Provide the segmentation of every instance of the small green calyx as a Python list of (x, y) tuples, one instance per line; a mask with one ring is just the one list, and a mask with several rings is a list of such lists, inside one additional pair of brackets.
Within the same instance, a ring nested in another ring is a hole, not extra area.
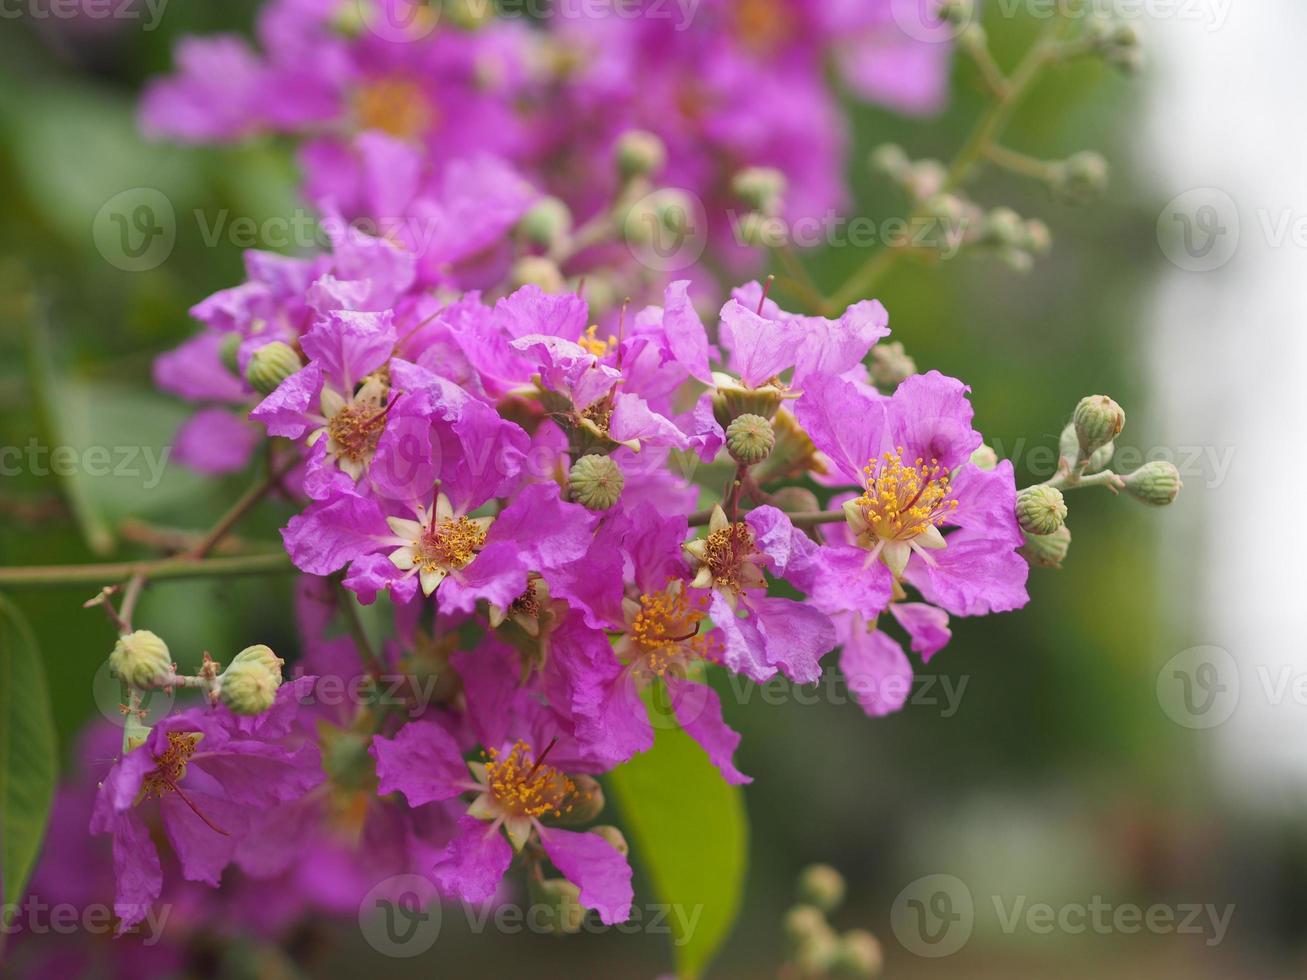
[(246, 379), (253, 389), (266, 397), (271, 394), (288, 378), (303, 367), (300, 357), (290, 345), (280, 341), (274, 341), (257, 350), (252, 356), (246, 370)]
[(532, 909), (545, 931), (559, 936), (579, 933), (584, 921), (586, 909), (580, 902), (580, 888), (566, 879), (545, 879), (532, 876), (529, 880), (529, 892), (532, 904)]
[(1036, 485), (1023, 489), (1017, 496), (1016, 513), (1019, 524), (1026, 533), (1033, 535), (1050, 535), (1063, 526), (1067, 515), (1067, 510), (1062, 493), (1056, 488), (1044, 485)]
[(568, 480), (569, 490), (573, 500), (590, 510), (606, 510), (615, 505), (620, 497), (624, 486), (624, 477), (620, 468), (610, 457), (597, 454), (581, 456), (571, 467)]
[(729, 453), (739, 463), (750, 465), (761, 462), (769, 457), (776, 444), (775, 432), (771, 423), (767, 418), (753, 414), (744, 414), (735, 418), (726, 428), (726, 442)]
[(138, 630), (120, 637), (109, 657), (110, 668), (114, 675), (136, 688), (151, 688), (172, 672), (172, 659), (166, 643), (156, 634), (148, 630)]
[(1135, 499), (1153, 506), (1166, 506), (1173, 503), (1183, 486), (1179, 471), (1172, 463), (1165, 461), (1152, 461), (1124, 478), (1124, 487), (1127, 493)]
[(617, 144), (617, 161), (619, 172), (624, 179), (647, 176), (661, 170), (666, 160), (666, 148), (661, 138), (652, 133), (641, 130), (631, 130), (623, 134)]

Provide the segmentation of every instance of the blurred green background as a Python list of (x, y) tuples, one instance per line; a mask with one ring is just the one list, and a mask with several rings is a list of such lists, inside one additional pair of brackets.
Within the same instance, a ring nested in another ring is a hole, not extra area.
[[(903, 714), (871, 722), (852, 704), (727, 703), (728, 719), (745, 734), (738, 763), (758, 780), (744, 791), (753, 825), (744, 913), (712, 976), (768, 977), (784, 955), (779, 925), (803, 865), (826, 860), (848, 876), (850, 896), (836, 923), (873, 930), (883, 941), (888, 977), (1287, 977), (1303, 975), (1307, 844), (1294, 829), (1233, 817), (1210, 791), (1201, 736), (1168, 722), (1154, 695), (1158, 665), (1187, 645), (1184, 589), (1160, 583), (1159, 541), (1183, 533), (1196, 492), (1158, 513), (1088, 490), (1071, 499), (1074, 545), (1064, 571), (1031, 573), (1032, 604), (1021, 613), (954, 623), (954, 642), (921, 673), (932, 680)], [(178, 36), (251, 27), (253, 2), (172, 5), (158, 29), (70, 30), (50, 20), (0, 23), (0, 330), (0, 445), (167, 446), (188, 409), (152, 389), (150, 360), (194, 332), (186, 308), (243, 277), (240, 251), (224, 239), (211, 248), (192, 213), (275, 217), (299, 207), (288, 147), (269, 142), (240, 148), (190, 149), (146, 143), (136, 134), (133, 109), (144, 79), (168, 69)], [(926, 268), (901, 261), (879, 290), (895, 333), (919, 363), (971, 383), (978, 426), (1030, 482), (1029, 448), (1050, 448), (1080, 395), (1110, 392), (1130, 413), (1124, 443), (1146, 448), (1166, 443), (1148, 409), (1145, 299), (1162, 262), (1152, 229), (1159, 206), (1130, 170), (1142, 79), (1125, 80), (1093, 63), (1051, 71), (1014, 120), (1007, 143), (1047, 159), (1097, 147), (1115, 164), (1114, 187), (1105, 201), (1085, 210), (1065, 208), (1031, 185), (992, 174), (976, 197), (1049, 222), (1055, 250), (1024, 277), (983, 257)], [(120, 530), (127, 517), (166, 527), (204, 529), (244, 487), (244, 478), (205, 480), (171, 464), (158, 488), (143, 490), (141, 478), (0, 476), (0, 559), (5, 565), (77, 562), (149, 553)], [(652, 976), (671, 967), (664, 940), (657, 936), (471, 937), (450, 925), (430, 961), (379, 960), (349, 923), (335, 931), (316, 975), (455, 976)], [(170, 638), (183, 665), (258, 641), (293, 650), (288, 578), (157, 585), (146, 592), (138, 618)], [(1053, 903), (1235, 903), (1230, 934), (1214, 948), (1202, 936), (1003, 933), (988, 897), (996, 895)], [(104, 616), (79, 608), (92, 589), (18, 593), (44, 651), (65, 758), (80, 727), (95, 714), (92, 679), (114, 640)], [(908, 120), (866, 106), (850, 106), (856, 136), (849, 172), (863, 215), (902, 214), (904, 201), (869, 177), (862, 163), (872, 145), (894, 139), (916, 156), (951, 157), (981, 105), (974, 72), (962, 65), (950, 109), (938, 119)], [(963, 878), (978, 902), (976, 937), (949, 959), (920, 959), (896, 941), (889, 916), (896, 896), (914, 879), (938, 872)], [(90, 233), (95, 213), (115, 194), (136, 186), (162, 189), (178, 212), (176, 250), (157, 270), (127, 274), (101, 258)], [(1037, 25), (1004, 19), (990, 25), (998, 60), (1011, 66)], [(809, 258), (822, 285), (835, 285), (863, 256), (848, 248)], [(270, 542), (287, 514), (268, 506), (240, 532)], [(963, 692), (953, 711), (945, 691)]]

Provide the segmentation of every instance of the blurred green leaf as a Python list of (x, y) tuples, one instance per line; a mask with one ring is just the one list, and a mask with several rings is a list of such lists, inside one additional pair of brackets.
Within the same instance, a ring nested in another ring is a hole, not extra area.
[(741, 790), (726, 783), (696, 742), (678, 728), (658, 728), (654, 748), (613, 771), (607, 780), (632, 836), (632, 845), (648, 871), (659, 901), (684, 911), (669, 916), (678, 977), (693, 980), (702, 974), (730, 932), (739, 911), (747, 859), (748, 824)]
[(56, 784), (56, 744), (49, 696), (41, 660), (29, 627), (19, 611), (6, 599), (0, 596), (0, 901), (11, 904), (20, 901), (41, 846)]

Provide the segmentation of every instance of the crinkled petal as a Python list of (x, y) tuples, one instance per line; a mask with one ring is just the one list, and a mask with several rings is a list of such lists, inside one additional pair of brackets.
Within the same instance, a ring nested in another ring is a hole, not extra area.
[(456, 742), (444, 728), (435, 722), (418, 720), (407, 723), (390, 739), (379, 735), (373, 738), (369, 752), (375, 760), (378, 779), (377, 794), (402, 793), (410, 806), (420, 806), (427, 803), (454, 798), (462, 792), (459, 785), (469, 781), (469, 772)]
[(596, 834), (565, 831), (552, 828), (541, 834), (541, 841), (550, 860), (566, 878), (580, 887), (580, 903), (584, 906), (596, 910), (605, 926), (619, 924), (630, 918), (633, 896), (632, 871), (625, 857), (608, 841)]

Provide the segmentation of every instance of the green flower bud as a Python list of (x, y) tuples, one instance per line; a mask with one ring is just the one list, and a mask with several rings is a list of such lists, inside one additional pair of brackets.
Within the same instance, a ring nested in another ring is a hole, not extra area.
[(255, 351), (247, 365), (246, 379), (253, 389), (264, 396), (269, 395), (279, 387), (282, 382), (300, 370), (303, 365), (300, 357), (290, 345), (280, 341), (274, 341)]
[(907, 355), (901, 342), (892, 341), (879, 343), (872, 347), (870, 371), (872, 382), (879, 388), (888, 392), (894, 389), (907, 378), (917, 373), (917, 367), (913, 358)]
[(995, 469), (998, 463), (998, 458), (995, 450), (987, 445), (983, 444), (971, 453), (969, 461), (980, 469), (986, 471), (991, 471)]
[(757, 211), (772, 214), (779, 210), (781, 199), (787, 189), (787, 182), (783, 173), (775, 168), (765, 167), (751, 167), (740, 171), (734, 175), (731, 185), (733, 193), (750, 207)]
[(816, 494), (804, 487), (788, 486), (779, 489), (771, 494), (771, 499), (774, 506), (788, 513), (820, 511), (821, 507)]
[(591, 510), (606, 510), (616, 504), (624, 487), (624, 477), (620, 468), (609, 456), (595, 454), (580, 457), (571, 467), (568, 481), (571, 497), (574, 501)]
[(873, 934), (864, 930), (851, 930), (840, 937), (832, 969), (833, 975), (850, 980), (869, 980), (881, 973), (883, 966), (883, 951), (879, 942)]
[(650, 175), (661, 170), (666, 160), (666, 149), (662, 139), (652, 133), (641, 130), (629, 130), (621, 136), (617, 144), (617, 160), (619, 172), (624, 179)]
[(834, 868), (825, 864), (818, 864), (807, 867), (801, 874), (798, 880), (798, 893), (800, 901), (827, 913), (837, 909), (844, 899), (846, 886), (843, 876)]
[(556, 262), (542, 256), (524, 256), (515, 261), (510, 271), (510, 278), (515, 289), (527, 285), (535, 285), (547, 293), (563, 293), (565, 286), (563, 275)]
[(134, 687), (147, 688), (172, 672), (173, 665), (169, 650), (165, 642), (156, 634), (147, 630), (137, 630), (118, 639), (108, 660), (113, 674)]
[(242, 339), (239, 333), (232, 332), (223, 336), (219, 352), (222, 363), (229, 373), (239, 378), (240, 374), (238, 359), (238, 354)]
[(793, 952), (793, 959), (804, 975), (822, 975), (833, 964), (838, 948), (838, 940), (820, 910), (812, 906), (800, 904), (793, 907), (788, 911), (783, 922), (783, 930)]
[(587, 909), (580, 904), (580, 888), (566, 879), (540, 879), (532, 875), (528, 880), (533, 915), (541, 918), (531, 920), (538, 923), (550, 933), (556, 935), (574, 934), (580, 932)]
[(625, 858), (629, 853), (629, 846), (623, 834), (615, 827), (608, 825), (603, 825), (592, 828), (589, 832), (598, 835), (611, 845)]
[(771, 454), (776, 442), (774, 430), (770, 421), (758, 415), (744, 414), (735, 418), (726, 428), (726, 442), (729, 453), (739, 463), (750, 465), (763, 461)]
[(1110, 463), (1115, 451), (1115, 442), (1108, 442), (1091, 454), (1085, 468), (1086, 474), (1091, 474), (1102, 470)]
[(1024, 220), (1010, 207), (996, 207), (986, 215), (984, 229), (985, 238), (992, 243), (1002, 246), (1020, 248), (1025, 244), (1026, 230)]
[(1025, 532), (1032, 535), (1048, 535), (1062, 527), (1065, 521), (1067, 510), (1062, 493), (1056, 488), (1043, 485), (1035, 485), (1023, 489), (1017, 496), (1016, 513), (1020, 525)]
[(1052, 173), (1052, 190), (1062, 200), (1072, 205), (1089, 204), (1106, 193), (1110, 177), (1110, 167), (1102, 155), (1093, 151), (1079, 153), (1060, 163), (1054, 165)]
[(874, 173), (881, 174), (897, 181), (901, 180), (910, 164), (909, 158), (901, 146), (891, 143), (886, 143), (874, 149), (869, 158), (870, 166)]
[(519, 221), (517, 229), (529, 242), (545, 247), (551, 247), (569, 233), (572, 227), (572, 215), (566, 204), (555, 197), (544, 197), (533, 205)]
[(1155, 506), (1166, 506), (1174, 502), (1183, 486), (1179, 472), (1175, 465), (1166, 461), (1154, 461), (1146, 464), (1124, 478), (1126, 492), (1139, 501)]
[(821, 910), (809, 904), (799, 904), (790, 908), (784, 918), (782, 926), (784, 934), (793, 948), (799, 948), (830, 933), (830, 928)]
[(257, 715), (269, 709), (274, 703), (277, 690), (281, 683), (281, 661), (265, 646), (256, 646), (242, 651), (219, 677), (219, 695), (221, 700), (233, 713), (241, 715)]
[(257, 644), (244, 649), (233, 658), (232, 664), (248, 662), (257, 662), (270, 671), (274, 673), (279, 684), (282, 679), (282, 668), (284, 664), (284, 660), (278, 657), (267, 645)]
[(756, 211), (746, 213), (740, 217), (737, 227), (740, 244), (750, 247), (774, 249), (783, 247), (786, 243), (787, 227), (784, 221), (774, 216), (770, 216)]
[(1072, 421), (1078, 438), (1080, 459), (1087, 459), (1096, 451), (1115, 439), (1122, 432), (1125, 422), (1124, 410), (1110, 396), (1094, 395), (1083, 398), (1076, 407)]
[(1065, 524), (1051, 534), (1043, 535), (1033, 535), (1024, 531), (1025, 544), (1018, 550), (1032, 566), (1060, 569), (1068, 552), (1071, 541), (1071, 531)]
[(1025, 222), (1025, 239), (1023, 246), (1026, 250), (1035, 255), (1045, 255), (1051, 248), (1052, 242), (1051, 233), (1046, 223), (1038, 219), (1032, 219)]
[(623, 233), (628, 243), (637, 246), (648, 245), (659, 239), (660, 234), (671, 233), (675, 242), (683, 242), (692, 236), (694, 204), (685, 192), (674, 188), (662, 188), (642, 198), (627, 213), (623, 222)]

